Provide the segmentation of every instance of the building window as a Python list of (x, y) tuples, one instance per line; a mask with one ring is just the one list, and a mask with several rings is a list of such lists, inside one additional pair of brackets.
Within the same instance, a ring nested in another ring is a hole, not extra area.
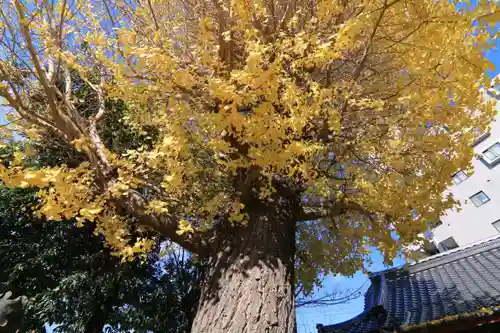
[(481, 191), (470, 197), (471, 201), (478, 207), (481, 206), (491, 200), (490, 199), (483, 191)]
[(500, 220), (498, 220), (492, 223), (492, 224), (500, 234)]
[(428, 229), (428, 230), (432, 230), (438, 227), (443, 224), (441, 220), (439, 219), (436, 220), (428, 221), (427, 220), (426, 225)]
[(468, 176), (464, 171), (460, 170), (459, 171), (452, 175), (452, 180), (455, 185), (457, 185), (459, 184), (468, 178)]
[(473, 146), (476, 146), (482, 142), (487, 138), (491, 135), (490, 134), (489, 132), (486, 132), (479, 135), (474, 139)]
[(439, 226), (443, 224), (444, 223), (440, 220), (438, 220), (433, 223), (433, 228), (437, 228)]
[(458, 245), (454, 239), (453, 237), (450, 237), (439, 243), (438, 247), (444, 250), (445, 251), (451, 250), (458, 247)]
[(483, 158), (491, 165), (491, 164), (495, 164), (496, 162), (500, 161), (500, 143), (498, 142), (497, 142), (491, 146), (482, 153)]

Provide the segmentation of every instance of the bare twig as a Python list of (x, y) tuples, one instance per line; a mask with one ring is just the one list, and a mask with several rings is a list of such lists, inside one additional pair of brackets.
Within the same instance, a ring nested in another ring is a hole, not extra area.
[(368, 280), (366, 280), (362, 285), (357, 288), (353, 290), (347, 290), (342, 292), (336, 291), (330, 292), (323, 296), (315, 298), (298, 298), (296, 301), (296, 307), (311, 307), (330, 306), (347, 303), (353, 300), (362, 296), (364, 287)]

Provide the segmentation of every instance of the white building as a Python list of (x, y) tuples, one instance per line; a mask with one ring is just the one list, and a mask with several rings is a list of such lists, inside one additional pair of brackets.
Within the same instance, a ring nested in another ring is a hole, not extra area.
[[(430, 232), (426, 232), (427, 239), (431, 240), (440, 252), (471, 243), (500, 234), (500, 112), (489, 132), (478, 137), (474, 146), (474, 152), (480, 156), (473, 160), (474, 173), (469, 175), (464, 171), (459, 171), (452, 176), (454, 184), (448, 191), (452, 193), (455, 199), (461, 201), (461, 211), (451, 210), (441, 217), (439, 225)], [(488, 94), (489, 98), (500, 98), (494, 91)]]

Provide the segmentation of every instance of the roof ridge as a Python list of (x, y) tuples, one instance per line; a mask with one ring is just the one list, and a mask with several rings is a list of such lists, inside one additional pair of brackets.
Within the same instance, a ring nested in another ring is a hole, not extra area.
[(424, 328), (428, 326), (439, 329), (447, 323), (463, 321), (475, 321), (478, 316), (485, 316), (487, 325), (488, 317), (500, 310), (500, 290), (495, 287), (500, 281), (500, 235), (484, 239), (412, 264), (406, 264), (404, 268), (393, 268), (370, 275), (372, 283), (365, 295), (365, 310), (351, 319), (340, 323), (318, 327), (318, 333), (361, 333), (378, 331), (409, 330)]
[(451, 250), (450, 250), (430, 256), (408, 264), (409, 266), (413, 266), (426, 262), (441, 258), (452, 254), (471, 249), (471, 248), (479, 246), (494, 240), (500, 239), (500, 234), (490, 237), (474, 242), (469, 243)]
[(318, 324), (316, 326), (319, 333), (325, 332), (325, 333), (329, 330), (334, 327), (350, 326), (349, 328), (357, 326), (365, 320), (371, 316), (375, 315), (375, 316), (381, 313), (386, 313), (385, 307), (378, 305), (368, 309), (364, 310), (353, 318), (337, 323), (328, 325)]
[(401, 265), (389, 268), (375, 272), (369, 273), (368, 276), (371, 279), (383, 274), (391, 272), (400, 270), (406, 267), (411, 267), (415, 266), (419, 264), (428, 262), (448, 256), (462, 251), (469, 250), (474, 247), (477, 247), (484, 244), (495, 240), (500, 239), (500, 234), (498, 235), (492, 236), (478, 241), (469, 243), (454, 249), (439, 253), (426, 258), (421, 259), (417, 261), (411, 262), (407, 262)]

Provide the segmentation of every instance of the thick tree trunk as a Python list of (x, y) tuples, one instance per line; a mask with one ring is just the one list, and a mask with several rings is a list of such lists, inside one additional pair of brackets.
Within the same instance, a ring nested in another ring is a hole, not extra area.
[(92, 316), (86, 324), (84, 333), (102, 333), (107, 320), (112, 310), (113, 303), (112, 299), (108, 298), (105, 302), (101, 304), (97, 299), (92, 312)]
[(84, 333), (102, 333), (105, 325), (105, 321), (103, 317), (98, 314), (94, 314), (91, 319), (86, 325)]
[(192, 328), (192, 333), (294, 333), (295, 325), (294, 274), (295, 227), (291, 217), (292, 207), (284, 200), (279, 199), (267, 205), (260, 203), (252, 207), (247, 207), (250, 215), (247, 227), (237, 226), (227, 227), (216, 235), (216, 246), (209, 260), (209, 269), (206, 276), (198, 309)]

